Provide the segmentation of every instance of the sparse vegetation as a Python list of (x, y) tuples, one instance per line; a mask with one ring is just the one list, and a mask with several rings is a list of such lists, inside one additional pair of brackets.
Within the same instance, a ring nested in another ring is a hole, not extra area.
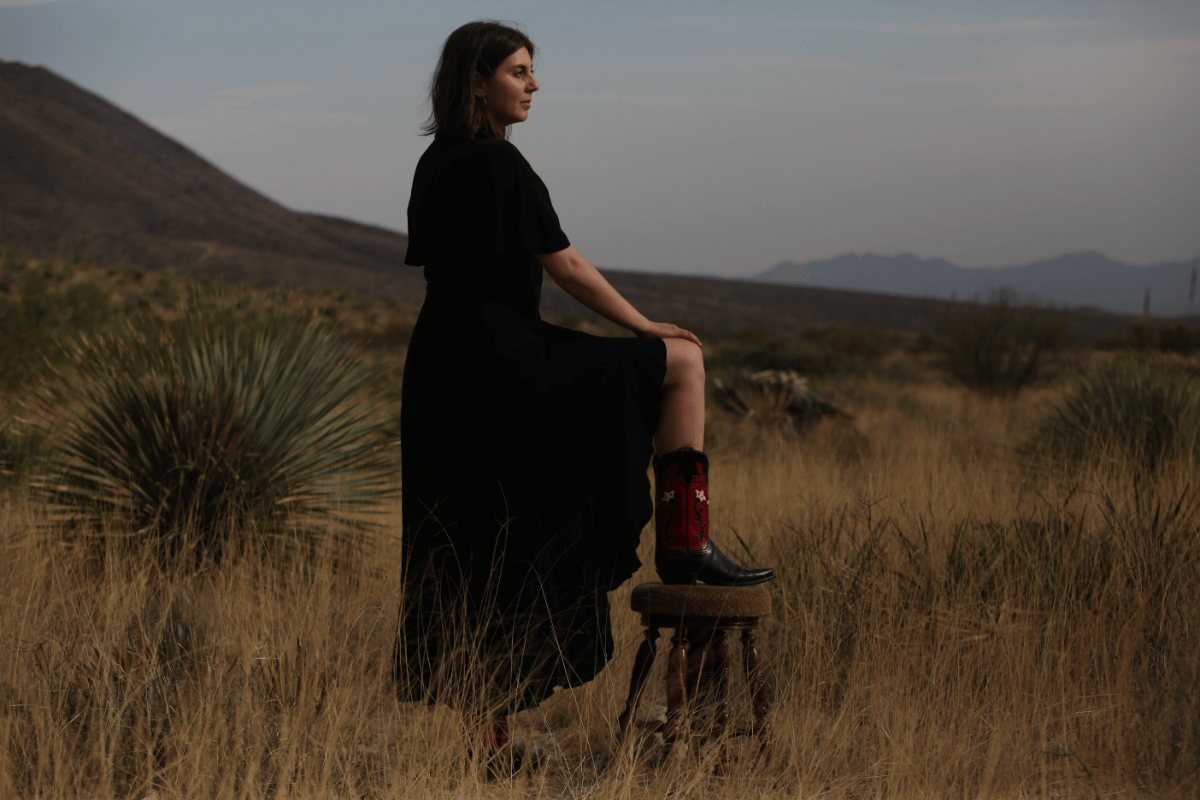
[(1097, 343), (1097, 348), (1103, 350), (1118, 351), (1122, 350), (1155, 351), (1188, 355), (1200, 349), (1200, 331), (1193, 330), (1182, 323), (1156, 325), (1143, 321), (1134, 324), (1127, 332), (1106, 337)]
[(1084, 464), (1132, 464), (1150, 475), (1168, 463), (1200, 457), (1200, 383), (1177, 364), (1143, 358), (1124, 358), (1103, 366), (1072, 389), (1039, 425), (1024, 447), (1037, 461), (1054, 466), (1075, 469)]
[(1011, 393), (1026, 387), (1040, 378), (1047, 361), (1068, 343), (1066, 321), (1054, 313), (1031, 305), (1020, 305), (1010, 293), (1001, 291), (992, 296), (987, 304), (971, 307), (942, 322), (937, 333), (945, 366), (952, 375), (969, 387), (992, 393)]
[(778, 339), (778, 332), (775, 327), (760, 323), (747, 323), (740, 326), (735, 333), (735, 338), (741, 345), (752, 347), (763, 347)]
[(221, 560), (229, 529), (254, 529), (262, 535), (286, 533), (294, 544), (317, 522), (347, 522), (350, 512), (374, 502), (390, 481), (391, 461), (383, 457), (380, 427), (363, 395), (367, 374), (350, 359), (346, 347), (313, 325), (278, 312), (252, 321), (224, 315), (186, 316), (173, 325), (152, 322), (81, 340), (69, 350), (70, 367), (61, 369), (37, 404), (47, 425), (63, 431), (40, 488), (52, 506), (86, 520), (92, 528), (103, 532), (119, 525), (164, 557), (175, 558), (190, 536), (198, 558)]
[[(812, 427), (803, 440), (744, 425), (712, 404), (708, 422), (714, 538), (733, 556), (776, 566), (780, 575), (760, 645), (771, 669), (772, 737), (762, 752), (738, 735), (666, 754), (645, 734), (622, 744), (614, 730), (642, 629), (628, 606), (632, 585), (656, 577), (648, 566), (612, 595), (616, 657), (596, 680), (514, 717), (515, 737), (547, 751), (547, 767), (533, 776), (491, 783), (472, 758), (478, 722), (448, 709), (397, 703), (389, 675), (400, 594), (400, 519), (396, 500), (387, 500), (379, 526), (348, 542), (316, 529), (310, 559), (279, 559), (271, 549), (235, 548), (219, 563), (163, 562), (153, 544), (129, 546), (137, 526), (114, 516), (98, 522), (104, 559), (23, 489), (34, 469), (10, 476), (0, 506), (0, 795), (145, 798), (327, 796), (576, 798), (681, 797), (1185, 797), (1200, 782), (1200, 508), (1198, 462), (1183, 423), (1196, 409), (1195, 360), (1129, 360), (1083, 354), (1095, 371), (1082, 381), (1028, 382), (1020, 394), (980, 392), (946, 380), (902, 337), (842, 330), (759, 345), (711, 342), (712, 377), (738, 359), (821, 353), (832, 361), (820, 378), (854, 420)], [(66, 359), (55, 369), (88, 377), (88, 395), (56, 395), (57, 424), (43, 425), (47, 443), (60, 448), (73, 434), (61, 421), (103, 406), (100, 387), (124, 382), (130, 393), (193, 380), (176, 355), (193, 350), (186, 319), (237, 320), (235, 325), (202, 329), (196, 336), (258, 335), (286, 313), (299, 323), (286, 335), (315, 337), (374, 372), (382, 423), (394, 418), (405, 334), (416, 310), (395, 304), (360, 305), (350, 299), (173, 282), (174, 306), (155, 301), (156, 274), (116, 287), (97, 268), (48, 280), (49, 296), (86, 277), (124, 308), (123, 289), (146, 299), (158, 321), (114, 330), (110, 319), (79, 342), (61, 328)], [(1046, 421), (1074, 416), (1079, 432), (1067, 437), (1104, 452), (1060, 472), (1021, 458), (1024, 443), (1053, 440)], [(3, 431), (24, 434), (37, 408), (32, 377), (0, 399), (0, 419), (19, 418)], [(196, 381), (194, 419), (226, 419), (219, 382)], [(113, 368), (135, 343), (125, 335), (147, 340), (138, 374), (154, 363), (154, 380), (120, 377)], [(225, 530), (251, 539), (258, 532), (231, 503)], [(735, 670), (732, 709), (736, 730), (750, 712)], [(643, 710), (661, 702), (662, 671), (652, 675)], [(179, 518), (182, 540), (201, 538), (194, 519)], [(645, 533), (641, 556), (652, 564), (652, 537)], [(4, 438), (8, 453), (30, 444)], [(911, 377), (896, 382), (894, 361)]]
[(747, 345), (741, 342), (725, 344), (717, 348), (705, 358), (711, 369), (720, 370), (727, 367), (754, 371), (772, 369), (794, 371), (802, 375), (818, 378), (840, 375), (863, 373), (863, 361), (839, 353), (821, 344), (800, 340), (777, 340), (759, 346)]
[(866, 362), (873, 362), (890, 352), (909, 344), (911, 337), (895, 331), (858, 325), (842, 324), (808, 326), (803, 337), (805, 341), (822, 346), (840, 355), (860, 359)]
[(36, 470), (47, 454), (46, 440), (42, 432), (30, 427), (14, 416), (4, 419), (0, 417), (0, 489), (26, 478)]

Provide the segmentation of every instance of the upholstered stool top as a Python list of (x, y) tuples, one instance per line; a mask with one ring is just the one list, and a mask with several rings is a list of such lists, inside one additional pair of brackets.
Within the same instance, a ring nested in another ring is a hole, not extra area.
[(656, 582), (639, 584), (633, 591), (631, 599), (631, 610), (644, 614), (669, 616), (716, 617), (759, 617), (771, 615), (771, 596), (762, 586), (740, 587), (724, 587), (699, 584), (691, 585), (669, 585)]

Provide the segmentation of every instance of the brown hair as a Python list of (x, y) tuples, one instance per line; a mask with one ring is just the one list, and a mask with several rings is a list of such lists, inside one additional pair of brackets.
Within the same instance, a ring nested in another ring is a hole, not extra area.
[(535, 47), (524, 33), (510, 26), (496, 21), (482, 20), (465, 24), (451, 33), (444, 45), (430, 87), (431, 113), (421, 129), (426, 134), (442, 134), (454, 139), (506, 138), (504, 129), (487, 112), (484, 100), (474, 96), (474, 76), (476, 72), (490, 79), (504, 60), (524, 46), (533, 58)]

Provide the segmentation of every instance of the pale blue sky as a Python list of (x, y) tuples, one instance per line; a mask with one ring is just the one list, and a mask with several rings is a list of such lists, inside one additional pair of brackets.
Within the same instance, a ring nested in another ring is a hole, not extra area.
[(567, 234), (596, 264), (621, 268), (733, 276), (756, 274), (783, 260), (815, 260), (847, 252), (914, 253), (970, 266), (1005, 266), (1090, 248), (1136, 265), (1194, 257), (1200, 253), (1200, 6), (1196, 0), (835, 2), (424, 2), (261, 0), (0, 0), (0, 58), (45, 65), (178, 139), (232, 175), (291, 208), (334, 214), (402, 229), (412, 169), (428, 141), (417, 134), (425, 91), (442, 40), (458, 24), (481, 17), (519, 21), (540, 48), (535, 65), (543, 88), (513, 138), (548, 184)]

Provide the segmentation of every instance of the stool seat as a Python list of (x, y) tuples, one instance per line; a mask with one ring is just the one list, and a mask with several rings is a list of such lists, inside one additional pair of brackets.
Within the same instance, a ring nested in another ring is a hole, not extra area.
[(631, 599), (631, 610), (642, 614), (657, 616), (725, 618), (730, 617), (758, 617), (769, 616), (771, 612), (771, 596), (762, 586), (744, 587), (727, 587), (703, 585), (679, 585), (650, 582), (638, 585), (633, 591)]
[(762, 617), (771, 615), (771, 597), (764, 587), (726, 587), (703, 585), (680, 585), (651, 582), (636, 586), (631, 595), (631, 609), (640, 614), (645, 631), (636, 656), (626, 704), (617, 722), (622, 735), (627, 734), (655, 657), (661, 628), (673, 629), (665, 682), (667, 698), (667, 720), (653, 728), (660, 731), (666, 744), (686, 739), (695, 722), (686, 722), (685, 707), (691, 699), (712, 700), (715, 707), (706, 738), (723, 732), (729, 719), (728, 704), (731, 662), (728, 632), (739, 632), (742, 648), (742, 665), (749, 691), (754, 721), (750, 733), (766, 737), (768, 705), (761, 658), (757, 645), (757, 631)]

